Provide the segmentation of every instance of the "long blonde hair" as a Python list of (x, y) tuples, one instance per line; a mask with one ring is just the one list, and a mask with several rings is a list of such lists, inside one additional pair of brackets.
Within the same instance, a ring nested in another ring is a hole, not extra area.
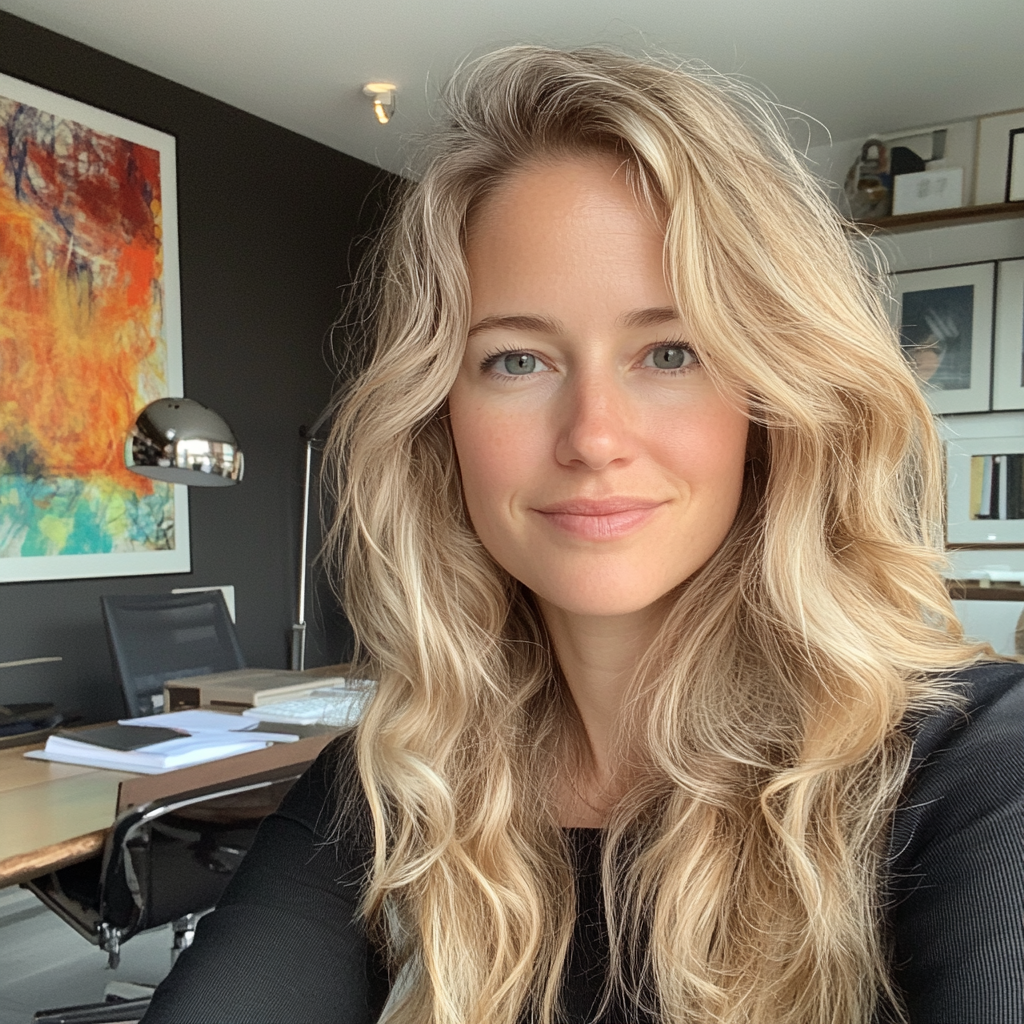
[(964, 645), (937, 568), (942, 564), (940, 451), (929, 412), (899, 351), (874, 281), (853, 249), (844, 225), (792, 150), (770, 106), (725, 81), (605, 50), (514, 47), (483, 56), (456, 75), (423, 177), (401, 195), (371, 269), (374, 348), (339, 409), (326, 468), (339, 502), (329, 541), (347, 613), (380, 689), (356, 732), (357, 760), (376, 835), (363, 911), (404, 979), (387, 1012), (391, 1022), (501, 1024), (558, 1019), (561, 974), (575, 919), (572, 855), (553, 806), (553, 777), (569, 769), (580, 726), (531, 595), (491, 560), (467, 520), (445, 402), (459, 366), (468, 326), (469, 295), (463, 241), (471, 212), (516, 169), (553, 154), (618, 153), (638, 191), (665, 219), (665, 273), (696, 353), (721, 386), (749, 402), (754, 436), (740, 510), (727, 539), (708, 563), (678, 589), (673, 609), (632, 684), (624, 732), (636, 783), (614, 810), (604, 834), (602, 872), (612, 944), (611, 982), (666, 1022), (865, 1022), (888, 986), (878, 893), (887, 827), (908, 767), (911, 742), (901, 722), (953, 698), (941, 675), (978, 657), (981, 648)]

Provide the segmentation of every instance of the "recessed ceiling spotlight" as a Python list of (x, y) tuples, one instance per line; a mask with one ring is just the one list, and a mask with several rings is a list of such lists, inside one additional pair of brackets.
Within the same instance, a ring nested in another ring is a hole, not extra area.
[(396, 86), (392, 83), (380, 82), (370, 82), (363, 87), (363, 94), (372, 98), (375, 115), (381, 124), (387, 124), (394, 113), (395, 107)]

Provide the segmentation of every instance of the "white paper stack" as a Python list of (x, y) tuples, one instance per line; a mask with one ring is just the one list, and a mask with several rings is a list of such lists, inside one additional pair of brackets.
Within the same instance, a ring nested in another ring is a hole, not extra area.
[[(234, 738), (243, 739), (236, 734), (250, 732), (258, 728), (259, 722), (237, 714), (201, 709), (187, 709), (170, 713), (119, 720), (118, 724), (160, 728), (171, 728), (196, 736), (210, 736), (214, 734), (235, 734)], [(297, 734), (260, 731), (257, 738), (264, 741), (279, 742), (295, 742), (300, 738)], [(257, 736), (243, 737), (254, 741)]]
[(261, 740), (243, 740), (236, 735), (217, 734), (213, 736), (184, 736), (179, 739), (165, 740), (127, 751), (111, 749), (63, 736), (49, 736), (45, 749), (26, 752), (25, 756), (30, 758), (149, 774), (158, 774), (179, 768), (262, 749), (270, 744)]
[[(296, 734), (261, 731), (255, 732), (260, 722), (237, 715), (201, 710), (187, 710), (172, 713), (120, 720), (115, 726), (104, 726), (50, 735), (44, 749), (26, 752), (25, 757), (149, 774), (157, 774), (180, 768), (262, 749), (274, 742), (295, 742), (298, 738)], [(146, 732), (153, 732), (158, 739), (151, 743), (146, 742)]]

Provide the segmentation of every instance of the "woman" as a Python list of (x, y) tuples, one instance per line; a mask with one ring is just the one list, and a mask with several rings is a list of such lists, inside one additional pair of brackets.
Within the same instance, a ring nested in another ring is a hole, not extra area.
[(201, 1020), (755, 1022), (1008, 1021), (1024, 1016), (1024, 756), (1021, 670), (962, 640), (941, 580), (941, 455), (928, 411), (842, 225), (762, 108), (713, 81), (605, 51), (520, 47), (489, 54), (458, 77), (432, 161), (398, 206), (375, 268), (375, 349), (338, 413), (330, 453), (341, 499), (331, 545), (344, 572), (344, 604), (380, 686), (361, 724), (323, 757), (266, 825), (231, 887), (157, 996), (146, 1021)]

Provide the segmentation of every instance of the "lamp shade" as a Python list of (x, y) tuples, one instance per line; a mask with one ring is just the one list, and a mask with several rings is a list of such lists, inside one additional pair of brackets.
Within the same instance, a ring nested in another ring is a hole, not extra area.
[(228, 486), (241, 481), (243, 473), (243, 455), (229, 426), (218, 414), (197, 402), (186, 398), (163, 398), (149, 404), (138, 415), (125, 443), (125, 465), (132, 471), (153, 479), (191, 486)]

